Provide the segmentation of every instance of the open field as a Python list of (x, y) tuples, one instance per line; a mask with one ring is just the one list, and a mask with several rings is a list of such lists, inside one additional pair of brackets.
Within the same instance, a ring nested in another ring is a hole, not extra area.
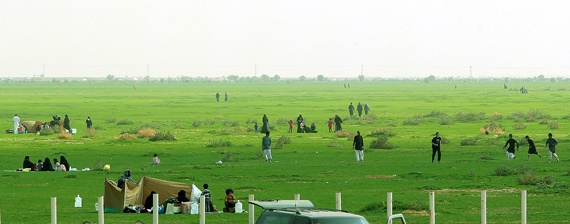
[[(349, 88), (343, 88), (343, 82), (293, 82), (271, 83), (125, 83), (0, 83), (0, 128), (12, 129), (11, 118), (17, 113), (22, 120), (50, 121), (52, 115), (69, 115), (72, 127), (79, 131), (71, 139), (58, 139), (56, 135), (26, 135), (0, 134), (0, 151), (5, 159), (0, 165), (2, 170), (14, 170), (20, 167), (24, 156), (29, 155), (33, 161), (65, 155), (73, 168), (96, 168), (97, 164), (111, 164), (111, 171), (69, 172), (3, 172), (0, 178), (0, 205), (2, 221), (6, 223), (50, 223), (50, 196), (58, 197), (58, 222), (65, 223), (97, 222), (97, 214), (93, 208), (98, 197), (104, 194), (103, 181), (105, 177), (116, 181), (125, 169), (132, 169), (135, 181), (144, 176), (200, 185), (209, 183), (215, 205), (221, 211), (225, 189), (233, 188), (238, 199), (246, 201), (250, 193), (257, 199), (293, 199), (294, 193), (310, 200), (318, 207), (335, 208), (335, 192), (342, 192), (342, 208), (364, 216), (372, 223), (384, 223), (386, 217), (385, 204), (387, 192), (392, 192), (397, 203), (394, 213), (404, 213), (409, 223), (429, 223), (428, 192), (435, 191), (437, 223), (480, 223), (480, 191), (487, 190), (487, 223), (520, 223), (520, 190), (528, 190), (528, 223), (570, 223), (570, 91), (568, 82), (508, 82), (509, 89), (504, 90), (502, 81), (438, 81), (427, 84), (419, 81), (386, 81), (375, 83), (352, 82)], [(262, 114), (267, 114), (271, 126), (275, 126), (271, 133), (274, 143), (282, 136), (289, 137), (291, 142), (282, 148), (273, 150), (274, 162), (268, 165), (260, 157), (261, 133), (252, 133), (253, 121), (261, 122)], [(356, 163), (351, 139), (327, 132), (326, 120), (336, 114), (344, 119), (343, 129), (352, 133), (359, 130), (364, 134), (366, 163)], [(503, 146), (510, 132), (520, 144), (526, 134), (534, 139), (543, 159), (534, 155), (526, 162), (527, 144), (522, 144), (515, 160), (505, 162)], [(145, 127), (174, 134), (177, 140), (152, 142), (145, 138), (130, 140), (117, 139), (120, 133)], [(301, 113), (307, 124), (315, 123), (320, 133), (287, 133), (288, 125), (284, 121), (296, 118)], [(151, 224), (150, 214), (105, 214), (106, 223), (134, 223), (137, 219)], [(394, 149), (370, 149), (369, 145), (376, 137), (365, 135), (379, 128), (389, 130), (388, 138)], [(442, 146), (442, 163), (432, 165), (430, 141), (437, 130), (449, 142)], [(367, 102), (375, 116), (347, 119), (349, 102)], [(212, 214), (207, 216), (207, 223), (247, 223), (247, 214)], [(547, 150), (543, 145), (550, 131), (558, 141), (559, 163), (546, 163)], [(519, 184), (520, 174), (496, 175), (498, 167), (518, 171), (527, 170), (529, 175), (538, 179), (539, 184)], [(198, 216), (184, 215), (160, 216), (161, 223), (199, 223)], [(481, 128), (493, 122), (505, 128), (504, 134), (481, 134)], [(85, 127), (85, 118), (91, 115), (96, 132), (88, 134)], [(79, 193), (83, 199), (83, 208), (73, 208), (73, 200)], [(163, 160), (159, 166), (150, 166), (154, 152)], [(474, 138), (474, 145), (461, 145), (462, 140)], [(522, 85), (529, 89), (529, 94), (520, 94), (518, 90)], [(231, 142), (231, 146), (216, 146), (216, 141)], [(215, 101), (214, 94), (218, 91), (222, 95), (220, 103)], [(223, 102), (223, 91), (229, 92), (229, 102)], [(547, 123), (558, 122), (558, 128), (550, 129)], [(214, 163), (219, 160), (225, 160), (221, 166)], [(441, 126), (442, 120), (452, 122)]]

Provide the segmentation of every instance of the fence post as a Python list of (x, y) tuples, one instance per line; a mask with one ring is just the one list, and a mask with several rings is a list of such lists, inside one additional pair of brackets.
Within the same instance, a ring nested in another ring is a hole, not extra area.
[[(254, 206), (256, 205), (250, 204), (249, 205), (249, 224), (254, 224), (254, 211), (255, 207)], [(250, 194), (249, 197), (249, 202), (254, 201), (254, 194)]]
[(482, 191), (481, 194), (481, 224), (486, 224), (486, 191)]
[(391, 216), (392, 214), (392, 192), (388, 192), (387, 195), (387, 218)]
[(430, 224), (435, 224), (435, 196), (433, 191), (429, 193), (429, 198), (430, 216)]
[(205, 207), (206, 205), (205, 200), (205, 196), (203, 195), (201, 195), (200, 198), (199, 215), (200, 213), (200, 224), (205, 224)]
[(51, 224), (57, 224), (57, 201), (56, 197), (51, 197)]
[(155, 193), (154, 195), (153, 193), (153, 224), (158, 224), (159, 222), (159, 207), (158, 203), (159, 199), (159, 195)]
[(300, 199), (300, 194), (295, 194), (294, 196), (294, 200), (299, 201)]
[(100, 224), (104, 224), (104, 196), (100, 196), (99, 198), (98, 196), (98, 205), (97, 203), (98, 209), (98, 223)]
[(522, 224), (526, 224), (527, 222), (527, 192), (526, 190), (522, 190), (521, 195), (521, 222)]
[(337, 192), (336, 195), (336, 210), (340, 210), (342, 209), (341, 202), (341, 192)]

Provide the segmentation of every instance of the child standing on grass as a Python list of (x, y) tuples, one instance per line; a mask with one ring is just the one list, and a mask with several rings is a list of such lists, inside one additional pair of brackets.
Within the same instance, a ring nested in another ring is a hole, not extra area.
[(556, 145), (558, 144), (557, 140), (552, 137), (552, 133), (549, 133), (548, 136), (548, 138), (546, 142), (546, 145), (549, 149), (548, 159), (547, 162), (550, 163), (553, 155), (556, 159), (558, 163), (559, 161), (559, 159), (556, 153)]
[(255, 122), (254, 127), (255, 134), (256, 133), (258, 133), (258, 127), (259, 127), (257, 123), (258, 122)]

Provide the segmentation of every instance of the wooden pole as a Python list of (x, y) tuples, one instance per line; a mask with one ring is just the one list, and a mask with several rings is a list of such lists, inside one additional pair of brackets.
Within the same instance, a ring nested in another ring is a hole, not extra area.
[(481, 194), (481, 222), (482, 224), (486, 224), (486, 191), (482, 191)]
[(522, 224), (526, 224), (527, 222), (527, 191), (525, 190), (524, 189), (521, 193), (521, 222)]
[(200, 213), (200, 224), (205, 224), (205, 207), (206, 205), (205, 200), (205, 196), (203, 195), (201, 195), (200, 198), (199, 215)]

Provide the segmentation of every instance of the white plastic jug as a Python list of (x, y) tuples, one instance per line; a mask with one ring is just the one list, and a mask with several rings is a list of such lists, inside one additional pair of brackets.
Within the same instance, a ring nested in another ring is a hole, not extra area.
[(193, 203), (189, 206), (191, 206), (190, 214), (198, 214), (198, 207), (199, 207), (197, 203)]
[(75, 207), (82, 207), (82, 199), (78, 194), (77, 197), (75, 199)]
[(235, 213), (241, 213), (243, 212), (242, 203), (238, 200), (236, 204), (235, 205)]

